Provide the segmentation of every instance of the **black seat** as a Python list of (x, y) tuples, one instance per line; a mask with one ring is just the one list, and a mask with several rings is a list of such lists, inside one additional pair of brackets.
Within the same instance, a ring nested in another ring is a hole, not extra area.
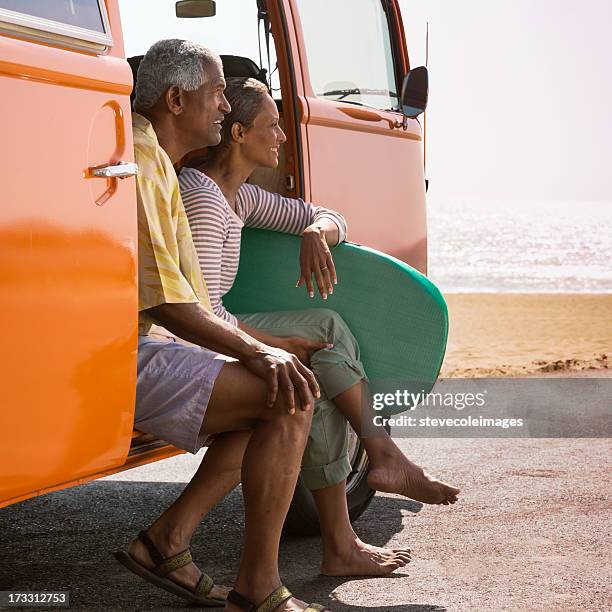
[(252, 60), (245, 57), (230, 55), (221, 55), (225, 77), (238, 77), (253, 78), (261, 82), (267, 86), (267, 70), (261, 68)]
[[(259, 66), (252, 60), (245, 57), (230, 55), (221, 55), (224, 73), (226, 77), (242, 77), (253, 78), (263, 83), (267, 86), (267, 71)], [(140, 55), (126, 58), (132, 70), (134, 86), (130, 98), (132, 106), (134, 101), (138, 67), (144, 56)]]

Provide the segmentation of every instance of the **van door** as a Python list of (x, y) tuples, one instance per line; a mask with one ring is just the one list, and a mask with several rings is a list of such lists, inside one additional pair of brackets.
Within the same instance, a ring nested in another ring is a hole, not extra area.
[(306, 197), (343, 212), (349, 221), (349, 239), (381, 250), (405, 261), (422, 272), (426, 272), (426, 227), (425, 194), (421, 129), (417, 120), (408, 120), (407, 129), (403, 130), (399, 102), (401, 85), (408, 68), (408, 62), (400, 11), (396, 0), (291, 0), (300, 65), (296, 73), (301, 82), (298, 93), (304, 110), (302, 121), (306, 136), (308, 153), (304, 162)]
[[(0, 0), (0, 96), (2, 203), (0, 211), (0, 320), (2, 324), (1, 389), (0, 506), (58, 487), (74, 483), (124, 463), (131, 439), (135, 396), (137, 321), (135, 180), (132, 166), (113, 168), (123, 162), (133, 162), (130, 108), (131, 72), (123, 57), (119, 18), (114, 1), (90, 0), (43, 2), (36, 0)], [(128, 174), (126, 180), (95, 175)]]

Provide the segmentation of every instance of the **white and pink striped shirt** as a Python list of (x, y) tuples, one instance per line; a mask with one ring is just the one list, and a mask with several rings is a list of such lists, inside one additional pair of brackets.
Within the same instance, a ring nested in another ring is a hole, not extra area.
[(307, 203), (301, 199), (287, 198), (247, 183), (241, 186), (236, 196), (236, 212), (232, 209), (217, 184), (202, 172), (192, 168), (183, 168), (179, 176), (180, 191), (198, 255), (201, 270), (207, 285), (211, 305), (215, 314), (236, 326), (238, 319), (224, 308), (222, 298), (232, 287), (238, 270), (240, 251), (241, 231), (243, 226), (272, 230), (299, 235), (310, 225), (323, 218), (330, 218), (339, 228), (339, 242), (345, 241), (347, 228), (345, 218), (337, 212)]

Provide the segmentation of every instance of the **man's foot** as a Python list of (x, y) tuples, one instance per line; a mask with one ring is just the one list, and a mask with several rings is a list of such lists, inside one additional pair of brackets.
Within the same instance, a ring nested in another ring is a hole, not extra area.
[[(292, 597), (286, 601), (282, 604), (274, 608), (274, 612), (303, 612), (310, 605), (294, 597)], [(244, 608), (242, 608), (234, 604), (228, 602), (224, 610), (227, 612), (243, 612)]]
[(242, 592), (237, 589), (232, 592), (224, 610), (227, 612), (241, 612), (256, 609), (265, 609), (266, 611), (283, 612), (302, 612), (313, 605), (316, 609), (329, 612), (327, 608), (318, 604), (308, 604), (294, 597), (290, 591), (283, 585), (271, 590), (266, 596), (261, 596), (262, 590), (259, 586), (255, 591), (255, 595)]
[[(192, 562), (168, 574), (167, 578), (186, 588), (191, 591), (194, 591), (202, 573), (196, 565)], [(133, 559), (148, 569), (153, 569), (155, 565), (146, 547), (140, 539), (136, 538), (128, 545), (128, 553)], [(174, 546), (148, 529), (147, 533), (161, 554), (165, 557), (170, 557), (181, 552), (188, 547), (184, 545), (180, 546)], [(226, 587), (214, 585), (208, 596), (209, 598), (226, 599), (230, 589)]]
[(320, 572), (326, 576), (380, 576), (388, 574), (399, 568), (404, 566), (411, 561), (411, 549), (407, 548), (399, 549), (390, 549), (373, 546), (365, 543), (355, 536), (350, 545), (344, 550), (340, 552), (332, 552), (325, 550)]
[(368, 476), (368, 484), (372, 489), (383, 492), (399, 494), (423, 503), (448, 505), (456, 502), (460, 489), (433, 478), (420, 467), (409, 460), (399, 450), (390, 455), (385, 460), (378, 463), (373, 463)]

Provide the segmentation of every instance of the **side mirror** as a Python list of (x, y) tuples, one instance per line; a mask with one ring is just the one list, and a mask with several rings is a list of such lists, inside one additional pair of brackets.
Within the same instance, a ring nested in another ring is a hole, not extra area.
[(194, 18), (211, 17), (216, 15), (216, 4), (215, 0), (178, 0), (175, 4), (176, 16), (179, 18)]
[(404, 79), (401, 94), (401, 108), (402, 112), (406, 118), (415, 118), (426, 110), (428, 99), (428, 71), (426, 67), (421, 66), (410, 70)]

